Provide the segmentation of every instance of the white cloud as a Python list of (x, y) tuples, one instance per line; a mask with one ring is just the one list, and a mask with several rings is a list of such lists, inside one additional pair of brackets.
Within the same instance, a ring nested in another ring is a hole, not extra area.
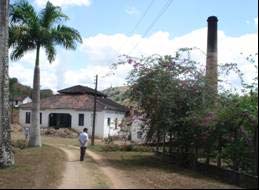
[[(205, 69), (206, 56), (203, 54), (206, 52), (207, 40), (207, 28), (201, 28), (185, 35), (177, 37), (173, 37), (167, 32), (157, 32), (147, 38), (143, 38), (139, 35), (128, 36), (121, 34), (109, 35), (99, 34), (93, 37), (85, 38), (81, 49), (95, 65), (100, 65), (108, 69), (108, 65), (116, 61), (116, 57), (121, 54), (129, 54), (133, 56), (159, 54), (163, 55), (172, 54), (178, 49), (184, 47), (196, 47), (200, 49), (196, 51), (192, 54), (195, 60), (199, 61), (204, 68)], [(227, 36), (223, 31), (219, 31), (218, 35), (219, 41), (219, 64), (230, 62), (240, 63), (239, 67), (245, 73), (245, 77), (248, 81), (255, 75), (253, 66), (249, 65), (244, 60), (244, 56), (257, 53), (258, 47), (258, 34), (256, 33), (248, 34), (236, 37)], [(237, 75), (232, 74), (229, 78), (224, 78), (231, 81), (229, 82), (237, 84), (239, 80)], [(119, 77), (111, 84), (115, 85), (124, 83), (126, 81)], [(94, 68), (95, 72), (98, 73), (98, 69)], [(106, 80), (112, 80), (108, 76)], [(243, 52), (243, 55), (239, 54)], [(115, 79), (114, 76), (111, 77)]]
[[(35, 51), (31, 51), (31, 52), (26, 53), (23, 58), (17, 61), (10, 61), (9, 73), (10, 77), (16, 77), (22, 84), (27, 85), (32, 87), (33, 79), (33, 74), (35, 62), (35, 57), (36, 53)], [(61, 67), (60, 62), (58, 56), (56, 59), (53, 63), (50, 64), (47, 59), (45, 55), (45, 51), (43, 49), (40, 54), (40, 64), (41, 72), (40, 70), (41, 80), (41, 89), (44, 89), (49, 88), (55, 91), (57, 90), (58, 85), (58, 81), (59, 73), (57, 76), (56, 71)]]
[(129, 15), (138, 15), (140, 12), (136, 7), (132, 6), (130, 7), (129, 7), (124, 11)]
[[(202, 50), (198, 50), (193, 53), (195, 60), (200, 61), (204, 67), (206, 58), (203, 52), (206, 52), (207, 38), (207, 28), (201, 28), (182, 36), (176, 37), (171, 36), (168, 32), (159, 31), (148, 37), (144, 38), (140, 35), (127, 36), (123, 34), (117, 34), (111, 35), (99, 34), (95, 36), (84, 38), (83, 43), (77, 51), (87, 57), (89, 63), (77, 69), (66, 69), (66, 66), (62, 65), (65, 61), (66, 57), (62, 55), (58, 56), (57, 60), (53, 65), (49, 65), (45, 56), (41, 55), (41, 63), (42, 75), (41, 82), (42, 86), (57, 90), (66, 87), (79, 84), (86, 85), (90, 87), (94, 87), (95, 74), (99, 74), (99, 90), (112, 86), (118, 86), (123, 85), (127, 82), (125, 80), (131, 67), (129, 65), (125, 66), (121, 66), (115, 71), (115, 75), (103, 76), (110, 72), (110, 65), (115, 62), (120, 54), (129, 54), (133, 56), (159, 54), (163, 55), (172, 54), (179, 48), (186, 47), (196, 47)], [(239, 62), (241, 70), (246, 73), (245, 74), (246, 79), (250, 80), (256, 75), (253, 70), (253, 67), (244, 60), (244, 56), (247, 55), (257, 53), (258, 49), (258, 32), (244, 35), (237, 37), (233, 37), (226, 35), (223, 31), (219, 31), (219, 63), (234, 62)], [(10, 74), (13, 78), (15, 76), (25, 84), (31, 85), (34, 61), (34, 54), (27, 54), (21, 62), (24, 62), (19, 67), (15, 68), (13, 63), (11, 63), (10, 70)], [(234, 84), (238, 84), (238, 79), (236, 75), (232, 75), (225, 79)], [(239, 55), (242, 51), (243, 55)], [(138, 45), (135, 49), (136, 43)]]
[(36, 5), (41, 6), (39, 7), (44, 7), (47, 2), (48, 1), (49, 1), (55, 5), (58, 6), (90, 6), (91, 2), (90, 0), (35, 0)]

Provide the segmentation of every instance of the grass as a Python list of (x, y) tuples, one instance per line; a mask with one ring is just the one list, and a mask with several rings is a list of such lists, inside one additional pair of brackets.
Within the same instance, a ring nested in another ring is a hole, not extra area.
[(102, 145), (96, 145), (98, 146), (89, 148), (97, 153), (102, 155), (105, 160), (113, 167), (122, 171), (138, 186), (145, 188), (173, 189), (178, 188), (192, 188), (205, 189), (212, 188), (210, 189), (238, 188), (224, 183), (219, 181), (202, 175), (194, 171), (181, 168), (173, 164), (169, 164), (165, 158), (158, 157), (158, 156), (151, 152), (136, 152), (132, 151), (128, 152), (124, 151), (102, 151)]
[(65, 156), (63, 152), (58, 149), (45, 145), (41, 148), (27, 148), (22, 150), (20, 149), (15, 149), (15, 158), (16, 164), (12, 167), (0, 170), (0, 189), (31, 189), (42, 188), (49, 189), (56, 188), (61, 178)]
[[(95, 146), (89, 146), (89, 149), (101, 155), (106, 163), (111, 167), (119, 170), (118, 179), (122, 174), (130, 183), (134, 183), (136, 187), (145, 188), (173, 189), (177, 188), (181, 189), (186, 188), (207, 189), (212, 188), (210, 189), (238, 188), (236, 187), (202, 175), (196, 172), (178, 167), (172, 164), (168, 164), (167, 160), (158, 156), (151, 152), (121, 151), (107, 151), (99, 141)], [(25, 184), (25, 186), (17, 186), (21, 188), (45, 187), (41, 184), (51, 184), (44, 188), (55, 187), (53, 183), (57, 182), (60, 176), (57, 175), (56, 178), (50, 179), (53, 181), (52, 184), (48, 182), (48, 177), (44, 177), (45, 179), (34, 180), (38, 183), (33, 182), (34, 178), (37, 179), (37, 168), (43, 167), (45, 166), (37, 166), (40, 159), (33, 164), (29, 164), (29, 163), (17, 165), (19, 167), (7, 169), (11, 171), (13, 169), (25, 172), (21, 174), (10, 175), (9, 179), (5, 179), (5, 186), (2, 186), (1, 180), (4, 175), (0, 173), (0, 188), (10, 188), (12, 184), (12, 177), (18, 178), (23, 175), (24, 181), (17, 184)], [(89, 186), (93, 189), (109, 188), (110, 184), (108, 179), (99, 169), (98, 165), (91, 159), (88, 157), (82, 165), (87, 168), (89, 172), (87, 175), (88, 183), (90, 180)], [(43, 143), (50, 144), (60, 144), (69, 148), (72, 146), (79, 146), (77, 137), (73, 139), (54, 137), (43, 137)], [(29, 151), (30, 157), (32, 156), (33, 149), (26, 149), (23, 151)], [(51, 172), (47, 171), (46, 173), (54, 173), (60, 169), (56, 168), (56, 169), (49, 167), (54, 170)], [(51, 148), (53, 147), (44, 146), (42, 150)], [(53, 160), (58, 159), (52, 157), (48, 162), (53, 162)], [(49, 165), (54, 166), (56, 165), (53, 163)], [(33, 172), (31, 167), (35, 167)], [(16, 158), (21, 157), (17, 155)], [(36, 177), (30, 178), (35, 175)], [(21, 153), (25, 155), (25, 152)], [(41, 176), (45, 176), (43, 173)]]

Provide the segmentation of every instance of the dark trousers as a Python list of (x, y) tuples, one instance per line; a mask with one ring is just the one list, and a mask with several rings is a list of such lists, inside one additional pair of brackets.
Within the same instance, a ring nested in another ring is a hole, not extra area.
[(80, 161), (83, 161), (85, 156), (86, 148), (87, 147), (80, 147)]

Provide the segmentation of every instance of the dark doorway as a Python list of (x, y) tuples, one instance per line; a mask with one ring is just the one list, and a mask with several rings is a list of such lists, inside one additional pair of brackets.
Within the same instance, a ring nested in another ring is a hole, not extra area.
[(58, 129), (59, 128), (71, 128), (71, 116), (72, 115), (68, 114), (53, 113), (49, 114), (49, 127), (53, 127)]

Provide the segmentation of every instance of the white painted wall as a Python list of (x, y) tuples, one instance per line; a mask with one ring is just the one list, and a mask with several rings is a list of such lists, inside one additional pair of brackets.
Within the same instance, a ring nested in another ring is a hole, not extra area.
[(27, 97), (22, 101), (22, 105), (23, 104), (31, 103), (32, 101), (33, 100), (29, 97)]
[[(118, 136), (118, 132), (120, 131), (120, 127), (119, 126), (122, 120), (125, 116), (125, 113), (121, 112), (110, 111), (106, 111), (104, 115), (104, 123), (103, 121), (104, 129), (104, 138), (106, 138), (110, 135), (111, 136)], [(115, 121), (117, 117), (118, 123), (117, 121), (118, 126), (116, 130), (115, 127)], [(108, 118), (110, 118), (110, 126), (108, 126)]]
[[(143, 143), (145, 139), (145, 135), (146, 135), (142, 128), (144, 124), (143, 121), (139, 120), (141, 119), (135, 118), (132, 123), (131, 128), (131, 140), (134, 142), (139, 143)], [(140, 135), (141, 133), (143, 135)], [(140, 134), (138, 134), (139, 132)]]
[[(49, 115), (52, 113), (59, 113), (70, 114), (71, 116), (71, 124), (72, 128), (81, 131), (82, 131), (84, 127), (88, 128), (89, 137), (92, 134), (93, 112), (85, 111), (80, 111), (64, 109), (49, 109), (45, 110), (41, 110), (42, 116), (42, 122), (41, 127), (43, 128), (47, 128), (49, 124)], [(118, 119), (118, 125), (119, 125), (125, 114), (120, 112), (111, 112), (104, 111), (100, 112), (96, 112), (96, 120), (95, 133), (96, 137), (101, 138), (107, 138), (109, 133), (109, 128), (107, 124), (107, 120), (109, 116), (111, 119), (110, 133), (112, 136), (117, 135), (118, 135), (119, 128), (119, 126), (117, 130), (115, 130), (115, 124), (114, 122), (117, 117)], [(29, 128), (31, 124), (26, 124), (25, 121), (26, 116), (26, 112), (31, 112), (31, 110), (20, 109), (19, 113), (19, 117), (20, 123), (23, 127), (28, 126)], [(84, 126), (79, 126), (79, 114), (83, 114), (85, 115), (84, 120)]]

